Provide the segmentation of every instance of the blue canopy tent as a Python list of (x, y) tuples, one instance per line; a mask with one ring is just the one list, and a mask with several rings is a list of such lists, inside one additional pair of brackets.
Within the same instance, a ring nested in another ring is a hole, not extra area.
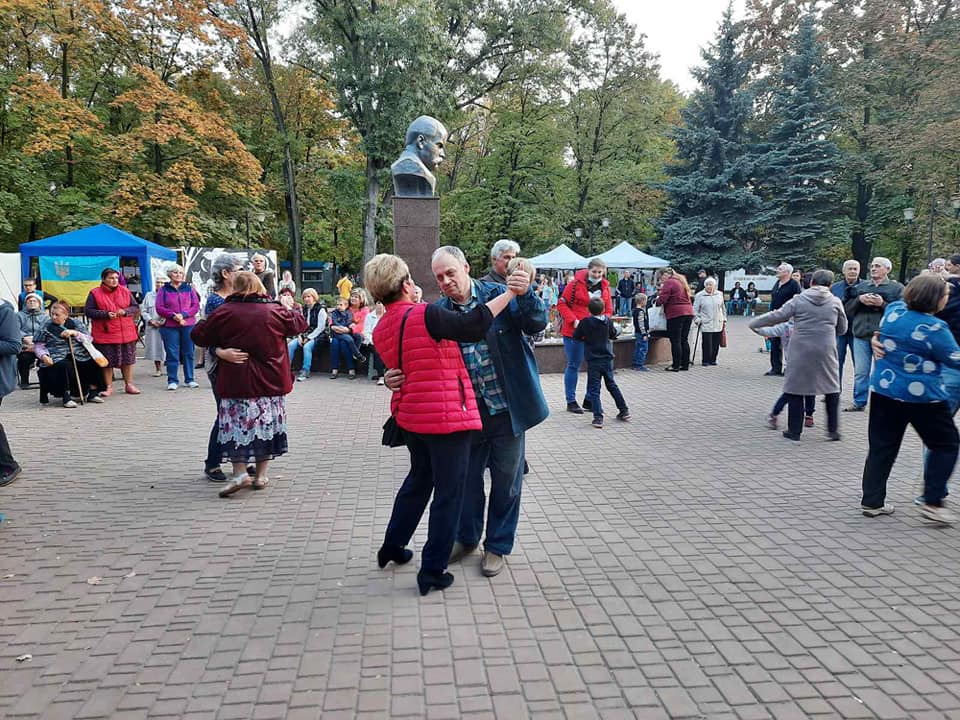
[[(174, 250), (138, 237), (107, 224), (100, 224), (20, 245), (22, 277), (30, 276), (32, 258), (91, 258), (96, 257), (129, 258), (135, 259), (139, 267), (142, 291), (146, 292), (153, 288), (153, 278), (152, 263), (176, 261), (177, 255)], [(47, 278), (54, 281), (58, 278)], [(99, 284), (98, 276), (95, 284)]]

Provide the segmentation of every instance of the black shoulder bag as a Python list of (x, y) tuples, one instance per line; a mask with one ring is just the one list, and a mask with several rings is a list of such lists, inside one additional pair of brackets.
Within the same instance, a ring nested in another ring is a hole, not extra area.
[[(387, 447), (397, 447), (406, 445), (406, 432), (398, 425), (395, 417), (391, 414), (383, 426), (383, 432), (381, 444)], [(398, 356), (397, 365), (398, 369), (402, 370), (403, 338), (405, 324), (413, 306), (406, 311), (401, 323), (398, 342)]]

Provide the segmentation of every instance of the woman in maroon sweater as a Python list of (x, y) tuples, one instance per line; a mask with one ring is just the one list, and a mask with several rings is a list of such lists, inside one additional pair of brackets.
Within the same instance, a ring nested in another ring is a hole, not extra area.
[(666, 370), (674, 372), (689, 370), (690, 360), (690, 348), (688, 338), (694, 315), (690, 290), (685, 278), (668, 267), (661, 271), (662, 283), (656, 303), (663, 307), (667, 323), (667, 332), (671, 343), (672, 363)]
[[(243, 487), (264, 488), (267, 483), (266, 469), (270, 460), (287, 452), (285, 397), (293, 388), (286, 338), (299, 335), (306, 330), (306, 322), (302, 314), (284, 306), (271, 298), (258, 278), (252, 272), (239, 272), (233, 279), (233, 292), (219, 309), (192, 330), (191, 337), (196, 344), (205, 347), (231, 347), (248, 353), (248, 360), (239, 363), (221, 362), (218, 367), (216, 390), (219, 401), (219, 442), (223, 460), (233, 464), (233, 477), (219, 493), (224, 498)], [(256, 476), (251, 481), (245, 468), (251, 461), (256, 463)]]

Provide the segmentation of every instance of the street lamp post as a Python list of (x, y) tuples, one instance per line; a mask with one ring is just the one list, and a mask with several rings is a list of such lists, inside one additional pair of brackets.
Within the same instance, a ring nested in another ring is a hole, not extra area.
[(902, 284), (906, 283), (907, 266), (909, 255), (909, 247), (912, 243), (914, 236), (914, 223), (916, 210), (911, 205), (903, 209), (903, 215), (908, 227), (908, 240), (905, 240), (902, 244), (899, 275), (899, 279)]
[(579, 251), (580, 245), (580, 240), (582, 237), (583, 229), (579, 227), (573, 228), (573, 233), (576, 239), (576, 243)]

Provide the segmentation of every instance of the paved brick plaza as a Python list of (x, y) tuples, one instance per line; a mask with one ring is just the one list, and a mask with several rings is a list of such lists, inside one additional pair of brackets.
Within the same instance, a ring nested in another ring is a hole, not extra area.
[(960, 718), (959, 530), (925, 527), (909, 502), (918, 487), (919, 445), (910, 437), (890, 483), (896, 515), (869, 521), (857, 512), (867, 417), (842, 415), (843, 443), (824, 442), (821, 413), (798, 445), (763, 427), (763, 418), (781, 383), (761, 376), (769, 363), (739, 317), (718, 366), (684, 374), (617, 372), (635, 420), (594, 431), (588, 417), (563, 413), (562, 377), (544, 376), (544, 388), (555, 414), (527, 436), (529, 461), (518, 545), (501, 577), (482, 578), (477, 553), (458, 568), (454, 587), (421, 599), (415, 589), (416, 564), (377, 570), (374, 556), (407, 462), (406, 452), (378, 446), (388, 392), (364, 381), (313, 379), (290, 395), (291, 453), (275, 464), (269, 489), (219, 500), (216, 486), (200, 479), (206, 438), (215, 408), (204, 376), (201, 390), (170, 393), (139, 364), (140, 397), (115, 396), (102, 406), (39, 409), (34, 391), (6, 397), (0, 415), (25, 472), (15, 484), (0, 490), (0, 543), (0, 716), (58, 718), (224, 718), (457, 717), (698, 718)]

